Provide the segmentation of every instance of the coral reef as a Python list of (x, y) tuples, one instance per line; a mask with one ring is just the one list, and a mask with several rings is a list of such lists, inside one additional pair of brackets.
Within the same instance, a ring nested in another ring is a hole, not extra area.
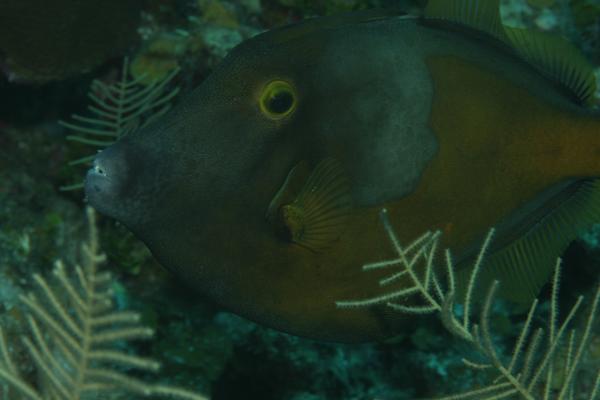
[(18, 354), (19, 363), (11, 354), (16, 346), (8, 346), (4, 330), (0, 328), (0, 379), (7, 384), (0, 393), (5, 397), (33, 400), (53, 399), (62, 400), (79, 400), (93, 395), (126, 392), (146, 397), (159, 395), (175, 399), (192, 400), (206, 400), (205, 397), (181, 388), (146, 382), (120, 372), (121, 368), (158, 372), (160, 364), (154, 360), (133, 355), (118, 349), (117, 342), (135, 339), (146, 339), (154, 335), (152, 330), (139, 324), (140, 315), (130, 311), (117, 310), (114, 306), (111, 273), (100, 271), (99, 267), (106, 257), (99, 252), (97, 232), (92, 209), (88, 207), (89, 238), (81, 245), (81, 261), (72, 271), (68, 271), (63, 262), (58, 260), (53, 271), (55, 282), (50, 282), (37, 273), (33, 277), (39, 288), (39, 296), (33, 293), (19, 297), (27, 310), (24, 315), (31, 333), (22, 338), (22, 346), (26, 349), (29, 360), (35, 364), (35, 381), (24, 375), (23, 368), (26, 364), (22, 354)]
[(600, 3), (589, 0), (570, 0), (569, 5), (572, 15), (573, 22), (575, 27), (573, 35), (579, 38), (578, 42), (582, 42), (584, 51), (591, 56), (594, 62), (600, 63)]
[(188, 51), (195, 52), (199, 52), (203, 44), (201, 41), (195, 41), (187, 35), (183, 35), (174, 33), (161, 33), (147, 43), (137, 54), (133, 60), (129, 71), (134, 79), (141, 84), (148, 85), (165, 80), (174, 71), (179, 69), (179, 61), (185, 56)]

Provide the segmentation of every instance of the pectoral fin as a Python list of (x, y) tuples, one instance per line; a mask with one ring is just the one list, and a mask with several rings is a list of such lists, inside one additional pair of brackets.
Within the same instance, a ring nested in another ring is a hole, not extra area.
[(283, 184), (271, 201), (266, 212), (265, 218), (271, 223), (277, 223), (277, 218), (279, 211), (283, 205), (293, 202), (301, 191), (304, 184), (308, 178), (310, 173), (308, 162), (302, 161), (292, 168), (288, 174)]
[(332, 245), (342, 234), (348, 218), (351, 207), (350, 185), (341, 165), (336, 159), (328, 158), (318, 164), (308, 178), (294, 200), (284, 204), (280, 201), (288, 198), (294, 182), (300, 171), (295, 171), (296, 167), (291, 171), (282, 188), (275, 197), (270, 207), (271, 214), (277, 209), (275, 220), (277, 225), (282, 226), (288, 239), (292, 242), (314, 251), (320, 251)]

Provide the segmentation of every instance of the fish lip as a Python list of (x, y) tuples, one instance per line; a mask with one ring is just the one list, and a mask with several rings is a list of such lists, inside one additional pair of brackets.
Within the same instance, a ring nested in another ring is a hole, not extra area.
[(86, 193), (93, 191), (91, 190), (98, 191), (101, 189), (93, 184), (100, 180), (109, 180), (109, 178), (104, 170), (94, 161), (94, 163), (91, 168), (87, 171), (85, 179), (85, 189)]
[(84, 188), (87, 200), (93, 205), (94, 201), (93, 200), (106, 191), (108, 181), (110, 180), (106, 173), (94, 163), (94, 164), (87, 172), (84, 183)]
[(93, 162), (92, 167), (87, 171), (84, 183), (85, 197), (87, 202), (103, 214), (103, 209), (107, 208), (116, 200), (120, 185), (118, 175), (113, 170), (110, 174), (110, 168), (106, 168), (99, 159), (102, 153), (100, 153)]
[(107, 176), (106, 172), (99, 163), (97, 159), (95, 159), (92, 166), (88, 171), (87, 175), (94, 174), (95, 174), (107, 177), (105, 176)]

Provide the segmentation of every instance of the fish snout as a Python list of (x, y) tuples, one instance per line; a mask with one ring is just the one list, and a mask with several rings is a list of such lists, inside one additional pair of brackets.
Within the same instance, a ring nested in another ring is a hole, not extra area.
[(85, 194), (90, 204), (104, 214), (104, 208), (108, 207), (119, 199), (124, 188), (127, 174), (127, 167), (125, 157), (122, 151), (113, 145), (102, 151), (94, 159), (92, 167), (88, 171), (85, 180)]

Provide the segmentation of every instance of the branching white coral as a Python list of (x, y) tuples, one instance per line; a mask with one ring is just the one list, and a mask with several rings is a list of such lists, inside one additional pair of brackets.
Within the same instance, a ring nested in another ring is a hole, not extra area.
[(140, 315), (133, 312), (115, 310), (110, 289), (111, 274), (97, 270), (105, 257), (99, 251), (93, 212), (90, 207), (88, 211), (89, 227), (89, 239), (81, 245), (82, 263), (74, 268), (74, 273), (70, 276), (62, 262), (58, 260), (53, 272), (55, 280), (51, 283), (38, 274), (33, 278), (38, 287), (40, 296), (32, 294), (20, 297), (28, 312), (26, 317), (31, 335), (22, 339), (23, 344), (35, 366), (38, 381), (31, 382), (24, 378), (12, 359), (4, 332), (0, 327), (0, 380), (6, 383), (15, 397), (30, 400), (80, 400), (92, 395), (118, 391), (123, 391), (143, 396), (156, 396), (186, 400), (206, 400), (205, 397), (180, 388), (144, 382), (121, 371), (133, 369), (152, 372), (159, 371), (160, 364), (153, 360), (129, 354), (115, 347), (117, 341), (151, 338), (153, 330), (140, 325)]
[[(363, 271), (384, 268), (394, 269), (391, 275), (381, 280), (380, 284), (383, 288), (400, 278), (409, 278), (410, 286), (368, 299), (337, 302), (338, 307), (363, 307), (378, 304), (385, 304), (400, 312), (425, 314), (436, 313), (441, 319), (446, 329), (453, 334), (469, 342), (486, 361), (482, 363), (463, 359), (466, 366), (477, 370), (493, 368), (498, 374), (497, 378), (487, 386), (461, 393), (439, 398), (441, 400), (459, 400), (466, 399), (489, 400), (512, 398), (532, 400), (542, 399), (573, 400), (577, 372), (589, 342), (600, 300), (600, 284), (591, 302), (589, 314), (583, 326), (583, 332), (579, 333), (571, 325), (583, 301), (583, 296), (579, 297), (562, 322), (559, 324), (558, 301), (561, 260), (557, 259), (552, 286), (550, 309), (546, 331), (541, 327), (533, 330), (532, 321), (538, 305), (537, 299), (532, 303), (524, 325), (512, 350), (511, 356), (505, 361), (498, 353), (493, 343), (489, 320), (496, 293), (501, 282), (495, 281), (490, 287), (480, 312), (479, 323), (473, 322), (470, 310), (473, 304), (473, 293), (479, 271), (494, 233), (493, 228), (488, 234), (474, 263), (465, 295), (461, 302), (464, 308), (462, 318), (455, 314), (455, 267), (449, 250), (445, 250), (446, 284), (444, 288), (435, 270), (435, 255), (441, 233), (428, 232), (405, 247), (401, 246), (384, 208), (381, 214), (384, 227), (397, 256), (393, 259), (364, 265)], [(600, 368), (598, 368), (594, 384), (586, 398), (592, 400), (600, 398)], [(408, 304), (405, 298), (409, 296), (419, 296), (422, 302), (418, 305)], [(560, 349), (565, 351), (564, 362), (555, 362)]]

